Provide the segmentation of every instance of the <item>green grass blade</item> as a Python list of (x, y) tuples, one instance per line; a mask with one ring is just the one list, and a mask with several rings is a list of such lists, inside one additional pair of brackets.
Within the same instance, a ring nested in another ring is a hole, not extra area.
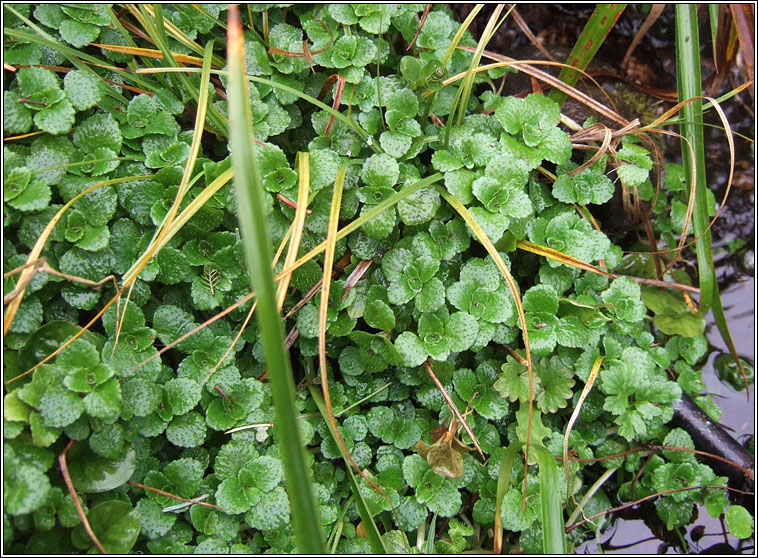
[[(626, 6), (626, 4), (600, 4), (595, 9), (568, 57), (566, 63), (582, 70), (586, 69)], [(557, 78), (570, 85), (575, 85), (580, 76), (579, 72), (564, 67)], [(553, 88), (548, 97), (561, 104), (566, 100), (568, 94)]]
[(500, 554), (502, 550), (502, 543), (503, 531), (500, 516), (504, 497), (510, 486), (510, 480), (514, 461), (523, 446), (523, 442), (512, 442), (505, 450), (502, 457), (498, 475), (496, 494), (495, 513), (495, 528), (493, 554)]
[[(446, 68), (451, 58), (462, 38), (465, 32), (473, 21), (480, 10), (483, 8), (484, 4), (477, 4), (470, 12), (464, 22), (460, 25), (449, 46), (442, 61), (442, 65)], [(431, 94), (428, 98), (424, 113), (421, 121), (422, 125), (426, 123), (431, 110), (431, 106), (436, 95), (436, 92)]]
[[(445, 178), (442, 173), (437, 173), (420, 180), (387, 198), (359, 217), (338, 231), (336, 238), (338, 241), (347, 236), (387, 209), (399, 203), (400, 201), (422, 189), (431, 185)], [(299, 267), (325, 250), (327, 242), (323, 242), (300, 258), (291, 266), (281, 271), (280, 274), (287, 273)]]
[[(177, 223), (175, 219), (183, 199), (194, 182), (202, 176), (200, 172), (191, 182), (190, 177), (199, 153), (203, 134), (206, 112), (209, 105), (208, 98), (208, 86), (210, 79), (210, 69), (213, 40), (206, 45), (201, 73), (200, 91), (197, 101), (197, 110), (192, 143), (181, 181), (178, 190), (171, 208), (162, 221), (148, 247), (141, 257), (128, 271), (124, 279), (124, 284), (130, 281), (132, 277), (140, 272), (149, 259), (153, 257), (202, 205), (214, 193), (213, 188), (218, 179), (208, 186), (204, 190), (182, 213), (183, 221)], [(228, 175), (226, 182), (232, 177), (228, 169), (222, 176)]]
[(708, 4), (710, 29), (711, 33), (712, 51), (713, 61), (717, 60), (717, 51), (718, 19), (719, 6), (716, 4)]
[(437, 512), (435, 512), (431, 520), (427, 535), (422, 552), (424, 554), (434, 554), (434, 546), (436, 535), (436, 526)]
[(282, 320), (276, 306), (275, 286), (272, 273), (270, 239), (267, 225), (268, 219), (263, 198), (263, 188), (252, 138), (250, 107), (244, 65), (244, 52), (242, 31), (237, 6), (231, 6), (229, 11), (228, 38), (230, 140), (239, 212), (239, 218), (245, 250), (245, 258), (252, 287), (257, 294), (258, 307), (257, 316), (269, 376), (278, 432), (277, 443), (281, 455), (292, 513), (292, 523), (297, 549), (302, 553), (315, 553), (322, 554), (326, 552), (322, 524), (306, 459), (304, 446), (298, 424), (298, 414), (294, 403), (295, 389), (289, 357), (284, 348), (284, 332)]
[(247, 76), (248, 80), (270, 86), (292, 94), (326, 111), (340, 120), (355, 131), (362, 140), (364, 141), (377, 153), (384, 152), (381, 148), (357, 122), (336, 110), (334, 108), (303, 92), (283, 84), (255, 76)]
[[(748, 382), (739, 356), (730, 333), (719, 292), (714, 265), (706, 195), (706, 182), (702, 110), (702, 100), (697, 99), (683, 106), (681, 112), (680, 132), (682, 136), (682, 150), (685, 175), (689, 182), (694, 170), (695, 184), (695, 200), (692, 219), (698, 265), (699, 285), (701, 291), (699, 314), (704, 315), (710, 307), (720, 333), (742, 374), (747, 387)], [(676, 5), (677, 76), (677, 84), (680, 103), (685, 100), (702, 96), (702, 86), (700, 64), (697, 7), (693, 5)], [(689, 156), (694, 152), (694, 162)]]
[(532, 447), (536, 450), (539, 466), (539, 471), (541, 502), (541, 509), (543, 544), (543, 553), (548, 554), (567, 554), (561, 501), (557, 496), (559, 492), (559, 475), (555, 457), (543, 446), (536, 444)]
[[(364, 141), (377, 153), (384, 152), (381, 148), (365, 130), (354, 120), (315, 98), (299, 90), (280, 83), (265, 79), (260, 77), (247, 75), (246, 79), (250, 81), (263, 84), (292, 94), (302, 99), (327, 112), (344, 123), (356, 132), (360, 138)], [(200, 68), (177, 67), (159, 67), (155, 68), (144, 69), (139, 73), (143, 74), (164, 73), (195, 73), (200, 71)], [(224, 70), (212, 70), (210, 73), (221, 76), (225, 76), (229, 73)]]
[(605, 471), (593, 484), (587, 491), (568, 519), (565, 524), (566, 526), (573, 525), (574, 522), (586, 505), (607, 480), (619, 469), (617, 468), (610, 468)]
[[(680, 132), (683, 137), (682, 144), (682, 157), (687, 179), (691, 178), (693, 166), (695, 171), (695, 201), (692, 221), (695, 236), (698, 237), (696, 248), (701, 294), (699, 312), (706, 313), (712, 303), (715, 289), (715, 282), (710, 231), (703, 233), (708, 225), (706, 194), (704, 144), (702, 124), (702, 101), (697, 99), (681, 108)], [(676, 5), (677, 76), (677, 84), (680, 102), (695, 97), (702, 96), (699, 48), (698, 22), (695, 6), (685, 5)], [(694, 162), (690, 156), (691, 152), (685, 140), (688, 142), (694, 152)]]

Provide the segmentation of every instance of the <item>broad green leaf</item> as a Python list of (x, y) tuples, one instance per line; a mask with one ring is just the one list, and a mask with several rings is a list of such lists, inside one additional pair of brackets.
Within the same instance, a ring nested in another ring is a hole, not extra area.
[(32, 112), (25, 104), (18, 101), (18, 96), (9, 91), (3, 91), (3, 131), (7, 134), (25, 134), (32, 126)]
[(124, 484), (129, 480), (134, 472), (136, 464), (135, 450), (128, 450), (124, 456), (118, 459), (107, 459), (95, 454), (84, 444), (76, 444), (69, 453), (68, 461), (71, 477), (75, 487), (79, 492), (92, 493), (107, 492)]
[(122, 400), (121, 387), (117, 378), (111, 378), (104, 383), (98, 386), (85, 396), (83, 400), (85, 409), (90, 416), (110, 420), (117, 418), (121, 410)]
[(60, 82), (55, 73), (48, 69), (36, 66), (31, 67), (18, 70), (17, 79), (19, 88), (19, 92), (22, 97), (28, 97), (45, 89), (50, 88), (59, 88)]
[[(139, 535), (141, 527), (140, 516), (132, 507), (130, 503), (120, 500), (108, 500), (97, 505), (90, 509), (88, 516), (91, 528), (98, 538), (106, 552), (114, 554), (127, 554), (134, 545)], [(72, 541), (83, 550), (90, 548), (95, 548), (90, 538), (86, 533), (83, 526), (78, 526), (72, 534)]]
[(100, 81), (96, 76), (89, 72), (81, 70), (74, 70), (67, 73), (64, 79), (64, 90), (67, 97), (77, 111), (81, 111), (86, 110), (94, 106), (100, 101), (101, 97)]
[(391, 188), (397, 183), (399, 175), (399, 167), (397, 161), (392, 157), (386, 154), (375, 154), (366, 159), (363, 165), (361, 176), (364, 183), (371, 186)]
[(109, 113), (99, 113), (90, 117), (76, 127), (73, 136), (73, 141), (76, 146), (86, 152), (95, 150), (101, 147), (106, 147), (115, 152), (119, 152), (121, 147), (122, 138), (117, 121)]
[(163, 474), (170, 480), (175, 487), (178, 495), (187, 498), (192, 498), (200, 487), (202, 483), (205, 468), (199, 460), (191, 458), (180, 458), (167, 464), (163, 470)]
[(76, 48), (81, 48), (96, 40), (100, 33), (100, 28), (95, 25), (80, 22), (68, 19), (64, 19), (58, 29), (63, 39)]
[(50, 481), (44, 472), (33, 466), (20, 463), (12, 465), (6, 461), (4, 476), (4, 490), (3, 501), (5, 511), (11, 515), (18, 515), (31, 513), (44, 504), (50, 490)]
[(70, 131), (75, 119), (75, 110), (69, 99), (63, 99), (54, 104), (36, 113), (33, 118), (35, 125), (41, 130), (55, 135), (66, 133)]
[(187, 412), (189, 413), (174, 417), (166, 429), (166, 438), (173, 444), (180, 447), (191, 448), (199, 446), (203, 443), (206, 437), (206, 429), (205, 422), (200, 414), (196, 412)]
[(135, 507), (135, 513), (139, 518), (141, 525), (141, 532), (150, 539), (154, 539), (162, 537), (169, 532), (176, 522), (177, 518), (177, 514), (167, 513), (162, 513), (160, 505), (152, 500), (145, 498), (141, 498), (137, 503)]
[(41, 180), (32, 180), (24, 190), (7, 202), (10, 206), (20, 211), (25, 212), (39, 211), (47, 207), (51, 199), (52, 195), (50, 187)]
[(751, 515), (744, 507), (737, 505), (731, 505), (727, 510), (725, 514), (725, 519), (728, 530), (731, 534), (740, 539), (746, 539), (750, 537), (754, 530), (754, 521)]
[(113, 375), (113, 371), (110, 367), (103, 364), (89, 365), (85, 368), (75, 368), (69, 372), (63, 380), (63, 384), (72, 391), (80, 393), (88, 393), (107, 380)]
[(269, 531), (282, 528), (290, 523), (290, 504), (286, 493), (281, 486), (278, 486), (270, 492), (263, 494), (259, 504), (246, 514), (246, 521), (255, 529), (259, 529), (265, 531)]
[(367, 302), (364, 309), (364, 319), (369, 326), (382, 331), (391, 331), (395, 326), (395, 316), (392, 310), (387, 304), (380, 300), (373, 300)]
[(164, 384), (164, 399), (172, 410), (174, 415), (183, 415), (194, 408), (200, 400), (201, 390), (200, 386), (194, 381), (188, 378), (176, 378), (170, 380)]
[(445, 186), (450, 193), (458, 199), (461, 203), (468, 204), (474, 199), (473, 192), (473, 183), (476, 177), (472, 171), (465, 169), (458, 169), (445, 172), (444, 179)]
[(607, 176), (591, 169), (586, 169), (575, 175), (561, 174), (553, 185), (553, 196), (560, 201), (567, 203), (577, 203), (581, 205), (591, 204), (602, 204), (608, 201), (612, 197), (614, 190), (613, 184)]
[(407, 153), (411, 145), (411, 137), (400, 132), (386, 131), (380, 135), (380, 145), (388, 154), (396, 158), (400, 158)]
[(123, 456), (125, 452), (125, 431), (119, 422), (112, 425), (107, 425), (92, 433), (88, 440), (90, 447), (96, 454), (109, 459), (117, 459)]

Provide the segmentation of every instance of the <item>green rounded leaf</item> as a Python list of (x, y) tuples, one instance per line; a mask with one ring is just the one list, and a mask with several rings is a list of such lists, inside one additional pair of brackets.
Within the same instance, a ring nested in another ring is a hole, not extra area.
[(120, 414), (122, 402), (121, 386), (117, 378), (111, 378), (86, 395), (83, 401), (85, 409), (90, 416), (110, 420), (117, 418)]
[(366, 159), (362, 168), (362, 179), (365, 184), (371, 186), (387, 188), (391, 188), (397, 183), (399, 175), (399, 166), (396, 160), (388, 154), (375, 154)]
[(62, 99), (51, 106), (40, 111), (35, 114), (33, 119), (36, 126), (41, 130), (55, 135), (66, 133), (70, 131), (75, 119), (75, 111), (73, 106), (70, 101), (66, 99)]
[(18, 515), (30, 513), (39, 508), (47, 500), (50, 489), (50, 482), (46, 474), (35, 466), (24, 464), (12, 464), (7, 461), (5, 463), (3, 501), (5, 511), (11, 515)]
[(746, 539), (750, 537), (754, 530), (754, 521), (748, 510), (741, 506), (737, 505), (732, 505), (727, 510), (725, 514), (725, 519), (728, 530), (731, 534), (740, 539)]
[(142, 498), (137, 503), (135, 507), (135, 512), (139, 517), (141, 524), (141, 532), (149, 538), (154, 539), (162, 537), (168, 533), (174, 525), (178, 515), (171, 513), (163, 513), (159, 504), (148, 498)]
[(376, 299), (367, 302), (364, 309), (364, 319), (369, 326), (382, 331), (391, 331), (395, 326), (395, 316), (391, 308), (383, 301)]
[(100, 81), (97, 76), (88, 71), (78, 70), (74, 70), (67, 73), (64, 79), (64, 90), (67, 97), (77, 111), (82, 111), (90, 108), (96, 105), (101, 99)]
[(429, 353), (422, 342), (414, 333), (405, 331), (399, 335), (394, 344), (403, 361), (403, 365), (411, 367), (416, 367), (422, 365)]
[(411, 145), (411, 137), (402, 133), (390, 131), (384, 131), (380, 137), (380, 146), (390, 155), (397, 158), (402, 157), (407, 152)]
[(166, 429), (166, 438), (173, 444), (177, 446), (189, 448), (200, 446), (204, 442), (206, 435), (206, 427), (205, 422), (200, 414), (196, 412), (190, 412), (183, 415), (173, 418), (171, 422)]
[(114, 375), (113, 370), (109, 367), (102, 364), (97, 365), (84, 368), (75, 368), (68, 373), (64, 379), (64, 385), (71, 390), (80, 393), (88, 393)]
[(243, 513), (250, 509), (251, 505), (248, 501), (236, 478), (232, 477), (222, 481), (218, 487), (215, 494), (216, 502), (230, 513), (236, 514)]
[(92, 116), (76, 127), (73, 136), (73, 141), (76, 146), (86, 152), (93, 151), (101, 147), (106, 147), (118, 153), (121, 147), (122, 137), (118, 124), (114, 117), (108, 113), (100, 113)]
[[(127, 554), (134, 545), (139, 535), (141, 527), (140, 514), (132, 508), (131, 504), (122, 500), (109, 500), (93, 507), (87, 515), (91, 528), (100, 541), (107, 553), (112, 554)], [(94, 544), (86, 533), (82, 525), (76, 527), (72, 535), (73, 543), (83, 549), (94, 548)]]
[(132, 98), (127, 108), (127, 121), (129, 125), (138, 128), (145, 128), (153, 121), (158, 114), (159, 110), (156, 104), (151, 96), (145, 94), (141, 94)]
[(134, 416), (144, 417), (157, 410), (161, 403), (162, 399), (162, 391), (161, 386), (149, 380), (137, 377), (126, 380), (122, 386), (122, 394), (125, 406)]
[(40, 400), (39, 410), (45, 424), (51, 427), (64, 427), (74, 422), (81, 415), (84, 410), (84, 406), (80, 397), (72, 392), (62, 388), (54, 388), (45, 392), (42, 396)]
[(269, 531), (282, 528), (290, 523), (290, 503), (284, 488), (278, 486), (270, 492), (263, 494), (258, 505), (254, 507), (245, 517), (247, 522), (255, 529), (259, 529), (263, 531)]
[(195, 381), (188, 378), (175, 378), (164, 383), (164, 396), (165, 400), (170, 407), (174, 415), (182, 415), (193, 409), (200, 400), (201, 388)]
[(134, 449), (129, 449), (123, 457), (116, 459), (107, 459), (96, 454), (85, 444), (76, 444), (69, 453), (68, 460), (70, 474), (75, 487), (78, 491), (88, 493), (96, 493), (109, 491), (126, 483), (131, 477), (134, 472), (136, 463), (136, 457)]
[(96, 40), (100, 33), (100, 28), (95, 25), (80, 22), (68, 19), (64, 19), (58, 29), (63, 39), (74, 47), (79, 48), (83, 47)]

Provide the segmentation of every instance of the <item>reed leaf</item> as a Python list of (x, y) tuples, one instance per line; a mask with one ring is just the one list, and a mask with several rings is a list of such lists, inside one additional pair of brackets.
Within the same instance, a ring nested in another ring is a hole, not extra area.
[(292, 523), (297, 548), (302, 553), (322, 553), (326, 551), (319, 512), (308, 466), (294, 402), (295, 389), (289, 357), (284, 348), (284, 332), (282, 320), (276, 306), (276, 293), (271, 267), (270, 241), (263, 195), (263, 189), (255, 153), (255, 145), (249, 139), (253, 135), (245, 74), (243, 36), (237, 6), (229, 6), (228, 41), (230, 138), (241, 229), (245, 251), (245, 258), (252, 287), (257, 294), (257, 317), (260, 327), (260, 334), (269, 375), (278, 435), (277, 442), (281, 455), (292, 511)]
[[(626, 4), (600, 4), (595, 9), (568, 57), (567, 64), (581, 70), (586, 69), (626, 6)], [(577, 82), (580, 76), (576, 69), (568, 68), (563, 68), (559, 74), (558, 79), (572, 86)], [(548, 96), (561, 105), (566, 99), (568, 94), (555, 88)]]
[[(680, 103), (692, 98), (692, 101), (682, 106), (680, 128), (685, 177), (695, 176), (694, 193), (695, 197), (692, 222), (696, 240), (695, 245), (698, 263), (699, 284), (701, 292), (699, 314), (704, 315), (710, 307), (720, 333), (736, 362), (746, 384), (746, 391), (749, 397), (748, 381), (728, 327), (717, 283), (713, 255), (706, 197), (706, 182), (704, 144), (702, 121), (702, 85), (700, 69), (700, 58), (697, 7), (693, 5), (676, 5), (677, 76), (677, 85)], [(693, 151), (694, 160), (686, 155)]]

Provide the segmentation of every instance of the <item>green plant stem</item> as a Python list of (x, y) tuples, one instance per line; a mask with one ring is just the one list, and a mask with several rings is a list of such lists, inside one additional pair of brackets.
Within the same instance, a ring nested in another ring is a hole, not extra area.
[[(142, 13), (145, 26), (156, 44), (161, 51), (166, 62), (173, 67), (179, 67), (171, 52), (165, 32), (162, 7), (159, 3), (154, 6), (155, 19), (153, 23), (144, 6), (138, 7)], [(228, 122), (218, 112), (212, 104), (208, 104), (207, 108), (208, 116), (211, 121), (214, 128), (228, 137)], [(181, 84), (188, 96), (199, 102), (202, 95), (190, 81), (188, 77), (182, 73), (178, 73), (178, 77)], [(212, 47), (208, 49), (207, 44), (202, 58), (209, 60), (213, 59)], [(207, 69), (203, 68), (203, 73), (209, 72), (210, 64)]]
[(258, 309), (257, 316), (269, 376), (277, 429), (277, 444), (281, 453), (292, 513), (292, 523), (298, 550), (302, 553), (326, 553), (320, 514), (316, 501), (295, 407), (295, 389), (289, 357), (284, 348), (284, 332), (282, 320), (276, 305), (276, 292), (271, 265), (270, 241), (262, 185), (254, 145), (250, 140), (252, 133), (250, 108), (245, 75), (242, 31), (237, 10), (235, 6), (230, 8), (228, 40), (230, 139), (239, 211), (239, 218), (245, 250), (245, 257), (251, 285), (257, 294)]
[[(448, 63), (464, 34), (478, 13), (482, 8), (484, 4), (477, 4), (471, 11), (465, 20), (459, 27), (450, 44), (441, 63), (446, 70)], [(426, 123), (431, 110), (431, 106), (436, 95), (436, 91), (429, 96), (427, 102), (421, 121), (422, 128)]]

